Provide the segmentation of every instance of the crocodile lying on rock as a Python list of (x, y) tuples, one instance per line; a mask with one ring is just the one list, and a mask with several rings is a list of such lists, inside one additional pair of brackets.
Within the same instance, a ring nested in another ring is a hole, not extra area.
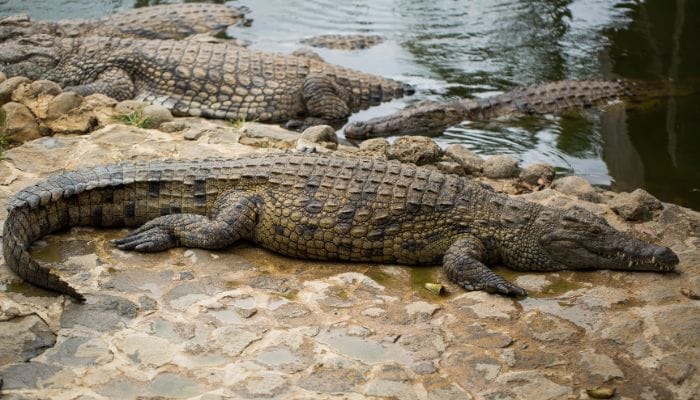
[(3, 236), (3, 251), (8, 266), (23, 279), (35, 285), (65, 293), (82, 300), (83, 296), (45, 265), (38, 264), (30, 255), (28, 246), (45, 235), (74, 226), (121, 227), (140, 227), (124, 238), (112, 242), (120, 249), (153, 252), (180, 246), (220, 250), (244, 238), (278, 253), (303, 259), (412, 264), (443, 263), (447, 276), (467, 290), (482, 290), (508, 295), (526, 295), (525, 291), (496, 274), (486, 266), (499, 262), (513, 269), (527, 271), (551, 271), (565, 269), (597, 269), (673, 271), (679, 259), (669, 248), (646, 243), (610, 227), (605, 220), (579, 208), (563, 210), (512, 199), (468, 179), (394, 161), (295, 153), (284, 153), (195, 161), (154, 161), (102, 166), (58, 174), (16, 193), (9, 201)]
[(289, 127), (301, 129), (312, 125), (325, 124), (337, 125), (345, 121), (351, 113), (414, 92), (410, 86), (397, 81), (306, 58), (252, 50), (224, 43), (205, 43), (197, 41), (151, 40), (126, 39), (95, 36), (83, 38), (59, 38), (48, 35), (33, 35), (0, 42), (0, 71), (9, 76), (24, 76), (51, 80), (63, 86), (65, 91), (73, 91), (83, 95), (101, 93), (118, 100), (135, 99), (166, 106), (177, 116), (199, 116), (211, 118), (256, 120), (260, 122), (288, 122)]
[(27, 37), (32, 34), (48, 34), (60, 37), (80, 37), (96, 35), (115, 37), (125, 37), (151, 39), (183, 39), (198, 34), (216, 35), (224, 33), (228, 27), (237, 23), (245, 17), (241, 10), (226, 5), (199, 3), (185, 3), (162, 5), (135, 9), (117, 13), (97, 19), (48, 21), (32, 20), (26, 15), (17, 15), (0, 18), (0, 41), (20, 35)]
[(466, 120), (480, 120), (512, 115), (542, 114), (558, 112), (570, 109), (581, 109), (603, 104), (618, 99), (632, 99), (636, 97), (647, 98), (657, 96), (665, 92), (651, 83), (638, 83), (629, 81), (579, 80), (563, 80), (514, 89), (505, 93), (480, 99), (465, 99), (444, 103), (424, 102), (408, 107), (394, 114), (361, 122), (353, 122), (344, 129), (346, 138), (362, 140), (375, 137), (398, 135), (410, 135), (435, 133)]

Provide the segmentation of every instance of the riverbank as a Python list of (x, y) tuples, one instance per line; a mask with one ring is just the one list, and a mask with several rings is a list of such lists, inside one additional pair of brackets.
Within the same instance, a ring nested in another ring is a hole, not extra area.
[[(35, 256), (43, 262), (54, 263), (62, 276), (89, 298), (83, 305), (23, 283), (0, 261), (0, 374), (3, 380), (3, 398), (99, 399), (128, 398), (312, 398), (333, 399), (378, 398), (425, 399), (587, 399), (587, 389), (617, 390), (616, 398), (689, 399), (699, 395), (700, 323), (697, 298), (700, 293), (700, 213), (658, 201), (646, 193), (619, 194), (592, 187), (576, 176), (553, 179), (547, 166), (523, 168), (507, 157), (481, 158), (458, 146), (443, 150), (428, 138), (410, 137), (391, 143), (380, 140), (365, 143), (359, 150), (338, 142), (332, 129), (318, 128), (301, 135), (270, 125), (185, 118), (159, 121), (159, 129), (145, 129), (116, 122), (113, 116), (130, 110), (125, 105), (90, 95), (55, 116), (53, 122), (70, 115), (89, 123), (83, 135), (61, 133), (56, 124), (16, 147), (7, 149), (0, 164), (0, 201), (56, 170), (135, 159), (226, 157), (253, 152), (293, 151), (309, 148), (395, 158), (469, 176), (519, 198), (559, 207), (580, 206), (604, 217), (617, 228), (671, 247), (680, 257), (679, 274), (604, 271), (541, 273), (498, 271), (529, 291), (530, 297), (518, 300), (477, 292), (469, 294), (447, 280), (440, 268), (299, 261), (276, 255), (248, 243), (223, 251), (175, 249), (153, 255), (122, 252), (107, 242), (127, 231), (78, 228), (46, 238), (35, 246)], [(38, 90), (13, 100), (31, 111), (37, 126), (49, 126), (40, 111), (61, 94)], [(447, 289), (440, 297), (424, 289), (425, 282), (441, 282)], [(7, 214), (0, 210), (0, 225)]]

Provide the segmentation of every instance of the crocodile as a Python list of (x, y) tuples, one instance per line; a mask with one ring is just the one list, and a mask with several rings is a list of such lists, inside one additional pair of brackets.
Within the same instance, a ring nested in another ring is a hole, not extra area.
[(15, 15), (0, 18), (0, 41), (20, 35), (27, 36), (34, 34), (48, 34), (60, 37), (80, 37), (97, 35), (115, 37), (126, 37), (150, 39), (184, 39), (198, 34), (219, 35), (223, 34), (227, 28), (243, 20), (244, 14), (242, 10), (220, 4), (187, 3), (160, 5), (124, 11), (96, 19), (47, 21), (33, 20), (25, 14)]
[(166, 106), (177, 116), (200, 116), (210, 118), (256, 120), (260, 122), (287, 122), (288, 127), (300, 129), (317, 124), (341, 125), (351, 113), (414, 92), (412, 87), (397, 81), (308, 58), (251, 50), (223, 42), (207, 43), (199, 41), (149, 40), (90, 36), (83, 38), (62, 38), (40, 34), (0, 42), (0, 71), (9, 76), (26, 76), (32, 79), (48, 79), (62, 85), (64, 90), (86, 95), (100, 92), (117, 100), (135, 99)]
[(326, 48), (338, 50), (357, 50), (369, 48), (382, 43), (384, 39), (380, 36), (376, 35), (350, 34), (328, 34), (308, 38), (301, 40), (300, 43), (314, 47), (322, 48)]
[(610, 81), (602, 80), (562, 80), (518, 88), (498, 95), (475, 99), (461, 99), (444, 103), (434, 102), (423, 102), (409, 106), (393, 114), (364, 121), (352, 122), (345, 127), (344, 132), (347, 139), (363, 140), (375, 137), (439, 133), (452, 126), (466, 120), (482, 120), (514, 115), (544, 114), (564, 111), (570, 109), (583, 109), (621, 99), (651, 98), (668, 93), (659, 85), (648, 82), (637, 82), (621, 80)]
[(559, 209), (517, 200), (466, 178), (395, 161), (321, 154), (279, 153), (249, 155), (228, 159), (146, 161), (93, 167), (54, 175), (15, 194), (8, 202), (3, 238), (3, 252), (7, 265), (24, 281), (81, 299), (85, 297), (49, 267), (34, 260), (28, 250), (31, 244), (47, 234), (75, 226), (116, 227), (139, 227), (113, 244), (120, 249), (152, 253), (179, 246), (206, 249), (223, 249), (240, 240), (249, 240), (282, 255), (304, 259), (417, 265), (442, 263), (447, 277), (467, 290), (479, 290), (513, 296), (526, 296), (526, 291), (498, 275), (487, 266), (499, 263), (520, 271), (554, 271), (564, 269), (603, 269), (672, 272), (680, 260), (671, 249), (642, 241), (612, 228), (604, 219), (580, 208)]

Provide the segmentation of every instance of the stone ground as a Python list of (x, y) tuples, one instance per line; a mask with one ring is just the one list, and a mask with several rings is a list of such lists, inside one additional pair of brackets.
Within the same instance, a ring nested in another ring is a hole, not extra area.
[[(175, 249), (157, 255), (118, 251), (107, 242), (127, 231), (80, 228), (48, 237), (36, 245), (36, 258), (57, 264), (65, 278), (88, 295), (86, 305), (23, 284), (0, 261), (0, 374), (3, 380), (2, 397), (9, 399), (181, 399), (268, 398), (291, 399), (587, 399), (587, 389), (615, 390), (617, 399), (700, 399), (700, 316), (697, 297), (700, 291), (700, 214), (668, 203), (648, 222), (631, 225), (619, 219), (605, 202), (591, 203), (548, 189), (523, 196), (531, 200), (563, 207), (577, 204), (607, 217), (614, 226), (671, 246), (680, 256), (679, 274), (621, 273), (607, 271), (518, 274), (505, 270), (498, 271), (529, 290), (531, 296), (521, 301), (479, 292), (467, 293), (447, 281), (439, 268), (298, 261), (273, 254), (245, 242), (223, 252)], [(200, 122), (200, 132), (171, 133), (110, 125), (87, 136), (46, 136), (8, 151), (0, 166), (0, 203), (12, 193), (55, 170), (136, 158), (190, 158), (268, 150), (241, 145), (237, 128)], [(442, 282), (448, 293), (438, 297), (422, 287), (427, 282)], [(498, 188), (508, 186), (500, 181), (493, 184)]]

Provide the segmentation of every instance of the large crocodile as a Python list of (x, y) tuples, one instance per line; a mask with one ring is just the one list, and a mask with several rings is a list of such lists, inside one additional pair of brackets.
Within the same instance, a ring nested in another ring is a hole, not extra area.
[(570, 109), (581, 109), (603, 104), (618, 99), (648, 98), (669, 93), (657, 84), (618, 80), (614, 81), (596, 80), (564, 80), (518, 88), (499, 95), (475, 99), (463, 99), (444, 103), (432, 102), (422, 102), (387, 116), (379, 117), (366, 121), (353, 122), (344, 129), (346, 138), (362, 140), (382, 136), (438, 133), (451, 126), (466, 120), (481, 120), (511, 115), (544, 114), (558, 112)]
[(202, 116), (212, 118), (257, 120), (261, 122), (289, 122), (290, 127), (302, 127), (324, 123), (337, 125), (342, 122), (353, 112), (413, 92), (411, 87), (396, 81), (307, 58), (251, 50), (224, 43), (205, 43), (197, 41), (153, 40), (124, 39), (95, 36), (83, 38), (58, 38), (48, 35), (32, 35), (0, 42), (0, 70), (9, 77), (23, 75), (33, 79), (48, 79), (63, 85), (65, 90), (87, 95), (98, 92), (120, 100), (135, 98), (168, 107), (176, 115)]
[(244, 13), (240, 10), (226, 5), (201, 3), (184, 3), (153, 6), (124, 11), (96, 19), (47, 21), (30, 19), (26, 14), (0, 17), (0, 41), (20, 35), (25, 37), (34, 34), (48, 34), (61, 37), (81, 37), (93, 35), (155, 39), (183, 39), (198, 34), (216, 35), (224, 33), (226, 29), (244, 19)]
[(413, 264), (443, 263), (447, 276), (467, 290), (482, 290), (508, 295), (525, 295), (525, 291), (494, 273), (486, 264), (501, 263), (515, 270), (550, 271), (565, 269), (600, 269), (673, 271), (679, 259), (669, 248), (646, 243), (612, 228), (603, 219), (579, 208), (563, 210), (515, 200), (465, 178), (393, 161), (308, 154), (282, 153), (216, 160), (139, 162), (95, 167), (58, 174), (16, 193), (9, 201), (3, 236), (3, 251), (8, 266), (27, 282), (83, 299), (82, 295), (48, 267), (32, 260), (28, 246), (46, 234), (74, 226), (141, 227), (114, 243), (119, 249), (154, 252), (178, 246), (221, 250), (244, 238), (283, 255), (307, 259)]

